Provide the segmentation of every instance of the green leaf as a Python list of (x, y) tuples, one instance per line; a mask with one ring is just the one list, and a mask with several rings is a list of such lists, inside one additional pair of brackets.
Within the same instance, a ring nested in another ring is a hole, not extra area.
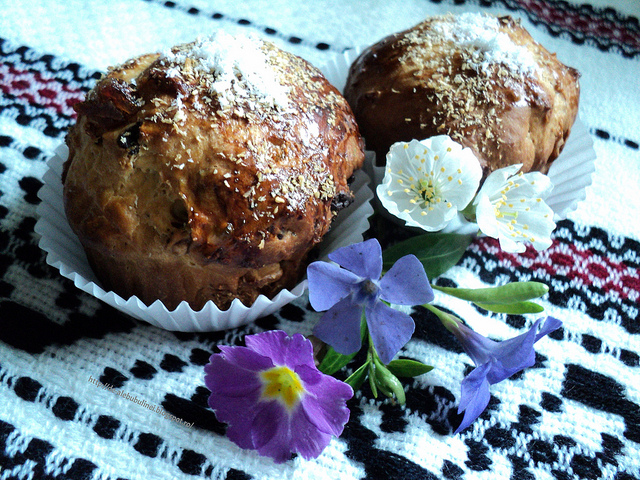
[(497, 313), (514, 314), (526, 314), (539, 313), (544, 311), (544, 307), (533, 302), (521, 302), (509, 304), (485, 304), (477, 302), (473, 302), (478, 306), (486, 310)]
[(491, 305), (503, 305), (514, 304), (540, 297), (546, 294), (549, 290), (548, 286), (542, 283), (530, 281), (531, 282), (514, 282), (496, 287), (473, 289), (433, 286), (433, 288), (449, 295), (478, 304)]
[(355, 392), (361, 387), (368, 373), (369, 362), (366, 362), (361, 366), (352, 374), (345, 380), (345, 383), (349, 384)]
[(392, 361), (386, 366), (392, 374), (398, 377), (414, 377), (428, 372), (432, 370), (434, 366), (427, 365), (421, 362), (409, 359), (397, 359)]
[(383, 252), (383, 267), (385, 271), (389, 270), (398, 259), (408, 254), (414, 254), (422, 263), (429, 279), (435, 278), (448, 270), (458, 262), (471, 242), (473, 236), (450, 233), (429, 233), (410, 238), (391, 246)]
[(321, 372), (328, 375), (332, 375), (348, 364), (355, 356), (358, 352), (357, 351), (352, 354), (348, 355), (344, 355), (337, 352), (331, 347), (329, 346), (326, 353), (321, 362), (318, 368)]

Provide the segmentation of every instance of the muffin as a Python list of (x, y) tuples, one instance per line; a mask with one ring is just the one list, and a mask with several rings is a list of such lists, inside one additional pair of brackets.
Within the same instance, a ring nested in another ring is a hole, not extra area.
[(352, 108), (368, 149), (374, 150), (382, 165), (391, 145), (399, 141), (420, 140), (438, 135), (447, 135), (464, 146), (471, 148), (478, 158), (485, 177), (492, 171), (513, 164), (523, 164), (522, 172), (534, 170), (546, 173), (550, 165), (562, 150), (577, 114), (579, 97), (579, 72), (566, 66), (533, 39), (517, 20), (510, 17), (468, 13), (457, 16), (449, 15), (431, 17), (412, 28), (390, 36), (365, 50), (351, 66), (344, 93)]
[(125, 297), (136, 295), (147, 305), (159, 299), (171, 310), (184, 300), (197, 310), (210, 300), (223, 310), (236, 298), (248, 306), (261, 294), (271, 297), (281, 289), (293, 287), (303, 275), (308, 254), (327, 232), (336, 213), (353, 199), (348, 180), (364, 160), (363, 144), (349, 104), (318, 70), (302, 59), (261, 40), (219, 32), (210, 37), (173, 48), (163, 53), (143, 55), (110, 70), (76, 107), (77, 121), (66, 137), (70, 155), (63, 168), (64, 204), (68, 221), (83, 246), (92, 269), (104, 288)]

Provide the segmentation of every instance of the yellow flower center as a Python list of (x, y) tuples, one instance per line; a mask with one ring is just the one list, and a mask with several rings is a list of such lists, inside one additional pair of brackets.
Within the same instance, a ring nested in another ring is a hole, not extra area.
[(286, 366), (277, 366), (265, 371), (261, 373), (261, 378), (263, 382), (262, 398), (275, 399), (281, 401), (289, 410), (296, 405), (304, 391), (304, 388), (298, 375)]
[(418, 194), (425, 203), (431, 203), (434, 198), (437, 194), (436, 195), (436, 190), (432, 178), (425, 178), (419, 180), (420, 187), (417, 191)]

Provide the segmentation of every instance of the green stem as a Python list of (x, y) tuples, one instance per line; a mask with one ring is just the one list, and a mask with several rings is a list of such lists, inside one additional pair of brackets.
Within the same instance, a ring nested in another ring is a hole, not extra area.
[(449, 314), (430, 304), (424, 304), (422, 306), (436, 315), (442, 323), (444, 327), (452, 333), (457, 330), (457, 328), (460, 322), (458, 320), (455, 316)]
[(460, 212), (465, 218), (466, 219), (472, 222), (476, 222), (476, 207), (474, 204), (474, 199), (462, 210)]

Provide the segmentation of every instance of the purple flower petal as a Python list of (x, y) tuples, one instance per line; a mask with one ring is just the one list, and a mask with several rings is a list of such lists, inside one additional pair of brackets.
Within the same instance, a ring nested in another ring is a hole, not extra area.
[[(350, 386), (330, 376), (321, 374), (320, 381), (312, 385), (304, 383), (308, 394), (304, 396), (301, 402), (301, 406), (305, 411), (311, 423), (320, 431), (329, 434), (337, 436), (341, 435), (343, 429), (350, 416), (349, 410), (346, 406), (346, 401), (353, 396), (353, 391)], [(307, 367), (300, 367), (297, 372), (303, 380), (308, 377)]]
[(235, 347), (220, 345), (219, 348), (222, 354), (215, 354), (211, 356), (220, 355), (227, 361), (241, 368), (251, 371), (259, 371), (270, 368), (274, 365), (271, 359), (247, 347)]
[(362, 312), (362, 307), (354, 303), (350, 297), (341, 300), (324, 314), (314, 329), (313, 334), (322, 341), (335, 349), (339, 353), (347, 355), (358, 351), (361, 346), (361, 335), (360, 328)]
[(458, 413), (465, 412), (461, 423), (454, 433), (458, 433), (471, 425), (484, 410), (488, 404), (490, 399), (489, 383), (486, 379), (487, 372), (491, 369), (490, 364), (485, 364), (476, 368), (463, 380), (461, 388), (461, 397), (458, 409)]
[[(282, 435), (282, 427), (287, 425), (288, 415), (283, 405), (276, 401), (260, 402), (259, 407), (255, 410), (255, 414), (249, 432), (244, 432), (245, 435), (250, 434), (253, 447), (259, 452), (274, 439), (279, 443), (288, 439), (284, 438), (280, 438)], [(285, 457), (283, 461), (291, 458), (291, 451), (286, 444), (281, 447), (282, 453)], [(226, 434), (229, 435), (228, 429)]]
[(472, 360), (476, 366), (489, 362), (491, 359), (491, 353), (497, 344), (498, 343), (477, 333), (462, 323), (458, 323), (456, 329), (452, 331), (461, 344), (465, 352)]
[(465, 351), (471, 358), (477, 367), (463, 380), (459, 411), (465, 411), (463, 421), (456, 433), (462, 430), (472, 423), (482, 412), (488, 403), (489, 399), (489, 385), (497, 383), (535, 363), (535, 352), (533, 346), (539, 339), (561, 326), (562, 322), (552, 317), (547, 317), (541, 329), (537, 332), (542, 319), (538, 319), (528, 331), (516, 337), (499, 342), (491, 340), (477, 333), (460, 323), (453, 331), (456, 336), (460, 341)]
[(344, 268), (363, 278), (378, 280), (382, 272), (382, 251), (379, 242), (375, 239), (372, 239), (340, 248), (329, 254), (329, 259), (337, 263)]
[[(261, 387), (262, 384), (256, 372), (241, 367), (233, 363), (223, 354), (217, 354), (212, 356), (209, 364), (205, 366), (205, 384), (210, 391), (220, 395), (231, 397), (246, 396), (256, 389)], [(263, 358), (254, 353), (259, 362)]]
[(302, 334), (296, 334), (290, 337), (284, 331), (268, 331), (255, 335), (247, 335), (245, 338), (245, 343), (247, 347), (259, 354), (272, 359), (272, 365), (285, 365), (291, 367), (301, 364), (314, 365), (312, 344)]
[(258, 401), (260, 397), (260, 389), (252, 395), (248, 395), (244, 397), (229, 397), (212, 394), (208, 400), (209, 405), (215, 412), (216, 418), (221, 422), (228, 424), (227, 433), (228, 438), (242, 448), (249, 449), (255, 449), (251, 433), (251, 428), (254, 418), (258, 414), (261, 405)]
[[(299, 333), (290, 337), (283, 331), (270, 331), (246, 337), (246, 347), (220, 346), (221, 353), (212, 355), (209, 363), (205, 368), (205, 382), (211, 393), (208, 401), (218, 420), (228, 424), (227, 437), (242, 448), (257, 450), (262, 455), (271, 456), (278, 464), (290, 459), (292, 453), (297, 452), (305, 458), (317, 457), (331, 440), (333, 434), (340, 435), (349, 416), (345, 401), (353, 395), (351, 387), (318, 371), (313, 361), (313, 348), (311, 342)], [(269, 394), (265, 396), (265, 382), (262, 374), (276, 367), (275, 375), (269, 378)], [(280, 395), (283, 387), (287, 393), (292, 387), (295, 391), (293, 396)], [(351, 304), (351, 308), (363, 309), (359, 306)], [(359, 314), (357, 324), (359, 340)]]
[(304, 458), (309, 459), (317, 457), (331, 440), (332, 435), (319, 430), (311, 421), (303, 408), (299, 408), (290, 413), (286, 413), (276, 402), (268, 402), (256, 417), (251, 427), (254, 448), (262, 455), (272, 457), (276, 463), (281, 463), (290, 459), (292, 453), (298, 453)]
[(542, 327), (535, 337), (535, 343), (543, 337), (556, 330), (562, 326), (562, 321), (551, 316), (547, 316)]
[(298, 453), (305, 459), (317, 458), (324, 449), (329, 443), (332, 437), (330, 434), (318, 430), (309, 417), (304, 409), (300, 408), (291, 416), (291, 430), (293, 434), (291, 439), (292, 449)]
[(381, 302), (377, 302), (373, 307), (366, 307), (366, 313), (367, 325), (375, 348), (381, 361), (385, 364), (389, 363), (400, 349), (410, 340), (415, 328), (414, 320), (408, 315), (402, 312), (395, 310)]
[(498, 383), (525, 368), (532, 366), (535, 362), (535, 354), (533, 346), (535, 340), (536, 332), (540, 320), (537, 320), (530, 330), (516, 337), (500, 342), (494, 342), (495, 345), (490, 353), (499, 363), (499, 368), (493, 368), (489, 373), (487, 377), (489, 382), (492, 384)]
[(356, 284), (362, 279), (355, 274), (349, 271), (332, 264), (325, 262), (314, 262), (307, 267), (307, 274), (309, 285), (309, 300), (312, 307), (317, 311), (322, 311), (327, 310), (352, 292)]
[(388, 302), (400, 305), (419, 305), (431, 302), (435, 298), (423, 266), (416, 256), (412, 255), (408, 255), (399, 259), (385, 275), (381, 278), (380, 285), (381, 293), (380, 298)]

